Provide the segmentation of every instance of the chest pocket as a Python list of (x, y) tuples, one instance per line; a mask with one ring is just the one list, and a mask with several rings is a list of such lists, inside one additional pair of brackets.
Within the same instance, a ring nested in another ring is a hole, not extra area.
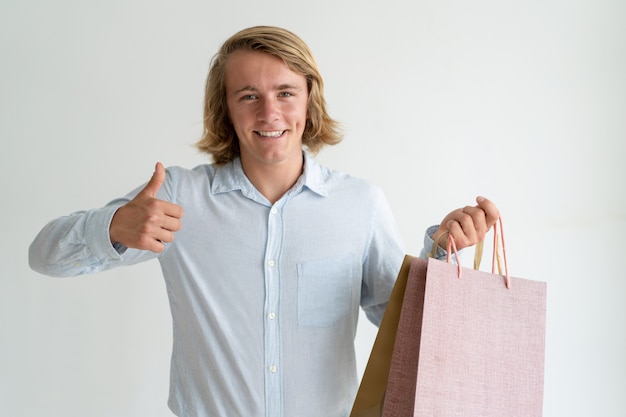
[(357, 296), (354, 292), (355, 284), (355, 275), (354, 256), (326, 259), (301, 263), (297, 265), (298, 279), (298, 308), (298, 325), (321, 327), (329, 326), (338, 321), (354, 310)]

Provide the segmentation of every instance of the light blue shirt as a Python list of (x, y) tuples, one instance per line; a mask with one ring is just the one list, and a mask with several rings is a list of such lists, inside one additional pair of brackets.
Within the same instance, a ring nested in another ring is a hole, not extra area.
[(354, 341), (360, 305), (373, 323), (379, 323), (405, 253), (389, 207), (380, 189), (366, 181), (322, 167), (305, 153), (305, 169), (297, 184), (273, 205), (255, 189), (244, 174), (239, 159), (224, 166), (202, 165), (190, 170), (171, 166), (157, 197), (180, 205), (184, 211), (182, 228), (160, 254), (111, 245), (108, 231), (110, 222), (117, 208), (131, 199), (142, 187), (102, 208), (80, 212), (52, 221), (39, 234), (30, 247), (30, 267), (42, 273), (55, 276), (76, 276), (157, 258), (161, 264), (171, 308), (174, 327), (169, 406), (176, 415), (188, 417), (256, 416), (275, 417), (348, 417), (358, 385), (355, 361)]

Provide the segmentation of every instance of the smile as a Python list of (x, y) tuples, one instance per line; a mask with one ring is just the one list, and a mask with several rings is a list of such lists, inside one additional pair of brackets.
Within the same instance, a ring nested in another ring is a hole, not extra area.
[(283, 130), (279, 130), (281, 131), (256, 131), (254, 132), (263, 137), (273, 138), (280, 137), (285, 131)]

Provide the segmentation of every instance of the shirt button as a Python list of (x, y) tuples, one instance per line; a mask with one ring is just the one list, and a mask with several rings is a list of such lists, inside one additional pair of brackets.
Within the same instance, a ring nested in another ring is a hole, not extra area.
[(277, 366), (273, 365), (272, 364), (269, 368), (270, 372), (272, 373), (276, 373), (277, 371)]
[(275, 312), (270, 312), (269, 314), (269, 318), (270, 320), (274, 320), (276, 316)]
[(273, 207), (271, 210), (272, 215), (273, 214), (276, 214), (278, 212), (277, 208)]
[(272, 267), (276, 264), (275, 263), (274, 260), (269, 260), (268, 263), (269, 266)]

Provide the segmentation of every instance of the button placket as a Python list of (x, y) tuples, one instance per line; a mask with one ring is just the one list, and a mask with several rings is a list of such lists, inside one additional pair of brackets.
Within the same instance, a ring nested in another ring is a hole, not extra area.
[(282, 381), (280, 377), (279, 366), (281, 362), (280, 353), (280, 323), (277, 317), (280, 299), (280, 269), (279, 265), (282, 246), (283, 226), (279, 203), (277, 203), (269, 209), (268, 215), (265, 266), (266, 297), (265, 310), (266, 317), (265, 332), (265, 355), (267, 396), (266, 397), (266, 407), (267, 415), (276, 416), (282, 415)]

